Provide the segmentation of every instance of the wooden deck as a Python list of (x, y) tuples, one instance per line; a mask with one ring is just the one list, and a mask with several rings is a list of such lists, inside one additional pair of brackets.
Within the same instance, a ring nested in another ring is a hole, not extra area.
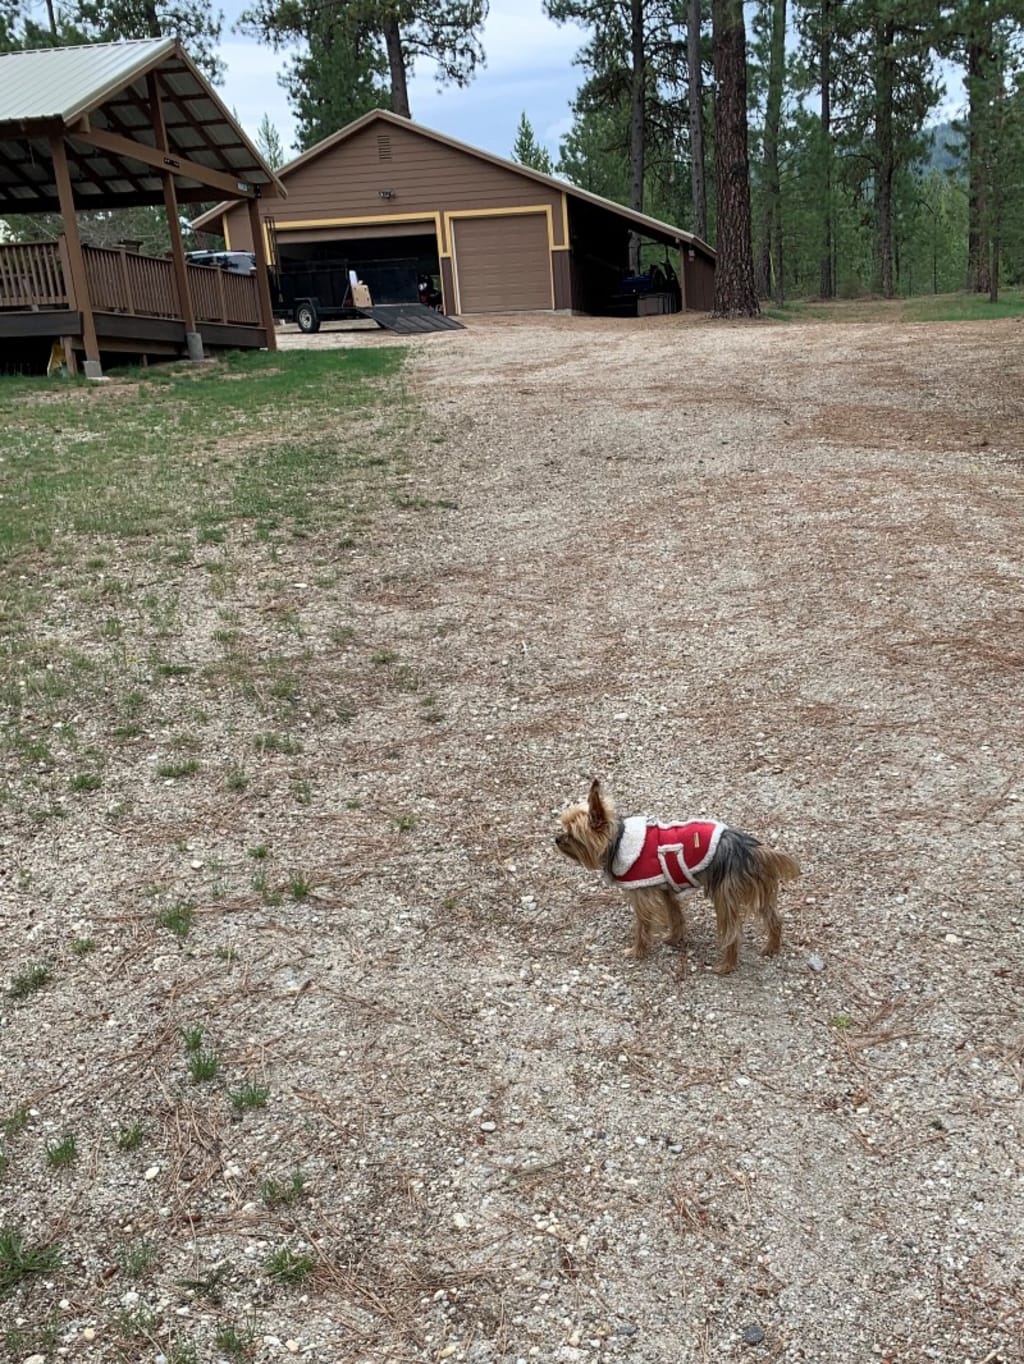
[[(185, 325), (176, 290), (173, 262), (124, 249), (83, 246), (86, 282), (102, 350), (161, 355), (183, 352), (186, 345)], [(75, 297), (65, 241), (0, 245), (0, 342), (34, 339), (63, 340), (67, 351), (80, 349), (83, 325)], [(195, 319), (205, 347), (264, 347), (268, 342), (261, 324), (256, 276), (230, 273), (215, 267), (187, 264), (186, 276)]]

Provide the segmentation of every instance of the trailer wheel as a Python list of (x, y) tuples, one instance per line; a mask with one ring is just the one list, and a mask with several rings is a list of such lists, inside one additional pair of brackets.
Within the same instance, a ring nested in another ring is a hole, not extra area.
[(319, 331), (321, 323), (319, 314), (315, 304), (310, 301), (299, 304), (295, 311), (295, 319), (300, 331), (304, 333), (314, 333)]

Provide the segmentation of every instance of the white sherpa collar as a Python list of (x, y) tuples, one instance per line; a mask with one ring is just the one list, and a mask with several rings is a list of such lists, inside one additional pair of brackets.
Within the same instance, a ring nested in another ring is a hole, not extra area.
[(623, 819), (623, 830), (611, 868), (612, 874), (617, 877), (624, 876), (643, 851), (649, 825), (647, 816), (639, 815)]

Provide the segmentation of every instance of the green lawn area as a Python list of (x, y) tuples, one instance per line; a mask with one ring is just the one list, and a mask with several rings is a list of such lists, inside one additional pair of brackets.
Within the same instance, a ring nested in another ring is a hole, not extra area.
[(852, 300), (833, 300), (826, 302), (811, 300), (795, 300), (788, 302), (781, 309), (769, 304), (762, 307), (763, 316), (779, 321), (872, 322), (886, 321), (897, 322), (985, 321), (1024, 315), (1024, 289), (1004, 289), (998, 302), (994, 304), (989, 302), (987, 295), (960, 293), (918, 296), (886, 300), (874, 297)]
[[(376, 510), (391, 497), (403, 464), (410, 410), (400, 378), (404, 352), (399, 346), (348, 350), (233, 354), (200, 368), (183, 365), (120, 372), (110, 384), (0, 378), (0, 424), (4, 432), (0, 510), (0, 760), (6, 760), (1, 800), (55, 809), (72, 792), (94, 790), (124, 741), (139, 733), (143, 715), (158, 713), (168, 683), (191, 678), (201, 692), (245, 693), (268, 723), (287, 717), (306, 667), (314, 665), (287, 612), (272, 614), (274, 641), (253, 642), (258, 611), (241, 612), (238, 603), (258, 581), (272, 599), (289, 562), (314, 566), (324, 595), (336, 594), (338, 620), (345, 615), (340, 567), (353, 546), (360, 544)], [(167, 762), (177, 770), (196, 763), (184, 741)]]

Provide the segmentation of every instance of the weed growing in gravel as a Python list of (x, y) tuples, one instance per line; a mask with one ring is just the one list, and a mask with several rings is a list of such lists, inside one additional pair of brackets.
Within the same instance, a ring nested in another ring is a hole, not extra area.
[(158, 676), (167, 678), (184, 677), (190, 675), (194, 670), (192, 665), (172, 663), (161, 663), (156, 665), (154, 671)]
[(395, 817), (394, 822), (395, 826), (399, 832), (408, 832), (414, 829), (417, 825), (417, 820), (415, 816), (408, 814), (403, 814)]
[(270, 853), (269, 848), (265, 845), (257, 845), (249, 850), (249, 856), (256, 861), (264, 861), (269, 857)]
[(158, 916), (158, 921), (161, 926), (167, 929), (180, 939), (184, 939), (188, 934), (193, 924), (194, 912), (193, 907), (187, 902), (179, 902), (162, 910)]
[(40, 1353), (45, 1356), (55, 1349), (60, 1337), (61, 1326), (53, 1318), (39, 1323), (13, 1326), (5, 1330), (2, 1337), (2, 1342), (7, 1352), (6, 1356), (16, 1360), (30, 1357), (34, 1353)]
[(92, 772), (81, 772), (73, 775), (69, 780), (69, 788), (76, 792), (91, 792), (99, 789), (102, 784), (102, 779), (98, 773)]
[(245, 790), (249, 784), (249, 778), (243, 769), (236, 767), (232, 767), (225, 776), (225, 786), (227, 790), (238, 793)]
[(250, 1356), (253, 1350), (256, 1337), (256, 1326), (254, 1320), (249, 1320), (239, 1326), (232, 1323), (225, 1323), (217, 1329), (214, 1339), (216, 1348), (232, 1359), (244, 1359)]
[(165, 1345), (162, 1351), (162, 1356), (166, 1364), (198, 1364), (199, 1357), (196, 1348), (190, 1341), (182, 1340), (172, 1340)]
[(3, 1177), (10, 1165), (10, 1159), (4, 1150), (0, 1147), (0, 1178)]
[(61, 1264), (61, 1253), (54, 1247), (27, 1245), (22, 1232), (15, 1225), (0, 1227), (0, 1297), (4, 1295), (21, 1280), (29, 1275), (55, 1272)]
[(193, 1083), (198, 1084), (211, 1081), (220, 1073), (220, 1057), (214, 1051), (198, 1050), (190, 1054), (188, 1062), (189, 1072)]
[(146, 1132), (142, 1122), (134, 1121), (119, 1130), (115, 1140), (118, 1149), (124, 1152), (131, 1152), (140, 1148), (145, 1140)]
[(199, 771), (200, 764), (196, 758), (190, 758), (184, 760), (161, 763), (157, 765), (156, 772), (158, 776), (165, 779), (174, 780), (192, 776)]
[(113, 1325), (115, 1333), (125, 1340), (132, 1342), (151, 1340), (159, 1324), (159, 1319), (155, 1311), (146, 1303), (141, 1301), (121, 1308), (115, 1315)]
[(229, 963), (234, 962), (237, 958), (238, 954), (235, 948), (221, 944), (215, 948), (215, 956), (219, 959)]
[(27, 1105), (20, 1105), (11, 1112), (7, 1117), (0, 1121), (0, 1135), (9, 1140), (21, 1133), (28, 1125), (29, 1115)]
[(315, 1267), (316, 1262), (314, 1257), (306, 1253), (293, 1250), (290, 1246), (285, 1245), (280, 1247), (269, 1255), (265, 1263), (268, 1274), (279, 1283), (292, 1285), (300, 1284), (306, 1280)]
[(73, 1164), (78, 1155), (77, 1142), (74, 1134), (68, 1133), (55, 1142), (47, 1144), (46, 1149), (47, 1163), (54, 1169), (66, 1168)]
[(292, 792), (298, 804), (305, 805), (311, 804), (312, 800), (312, 788), (311, 783), (305, 779), (292, 781)]
[(43, 988), (51, 979), (51, 971), (46, 964), (39, 963), (27, 968), (12, 978), (8, 992), (11, 998), (18, 1000), (23, 999)]
[(838, 1030), (846, 1030), (853, 1026), (853, 1020), (849, 1015), (840, 1013), (834, 1016), (831, 1020), (831, 1025)]
[(247, 1081), (237, 1089), (229, 1092), (228, 1096), (233, 1107), (239, 1115), (248, 1110), (266, 1108), (270, 1088)]
[(84, 956), (90, 954), (95, 950), (96, 946), (95, 940), (91, 937), (83, 937), (72, 940), (70, 947), (71, 952), (79, 956)]
[(192, 1025), (181, 1029), (182, 1040), (187, 1054), (194, 1054), (201, 1050), (205, 1033), (204, 1028), (200, 1025)]
[(261, 753), (273, 753), (293, 756), (302, 752), (302, 743), (290, 736), (273, 733), (266, 733), (257, 736), (254, 742), (257, 751)]
[(151, 1242), (143, 1240), (135, 1243), (118, 1246), (115, 1255), (121, 1273), (130, 1278), (137, 1279), (143, 1277), (156, 1261), (156, 1251)]
[(302, 901), (308, 897), (312, 889), (312, 882), (305, 876), (301, 874), (296, 874), (291, 877), (289, 881), (289, 891), (293, 899), (297, 901)]
[(306, 1190), (306, 1177), (299, 1169), (292, 1172), (287, 1182), (280, 1182), (272, 1178), (264, 1179), (260, 1189), (260, 1196), (265, 1205), (270, 1209), (287, 1206), (305, 1196)]

